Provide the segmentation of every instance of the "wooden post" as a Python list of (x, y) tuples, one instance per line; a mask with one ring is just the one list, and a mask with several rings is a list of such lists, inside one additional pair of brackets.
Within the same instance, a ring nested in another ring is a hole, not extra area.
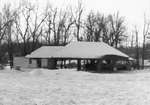
[(86, 71), (86, 66), (85, 68), (86, 62), (87, 61), (83, 60), (83, 63), (84, 67), (83, 65), (83, 70)]
[(62, 70), (63, 66), (63, 59), (61, 59), (60, 69), (61, 68)]
[(64, 68), (66, 68), (66, 60), (64, 60)]
[(81, 70), (81, 60), (79, 58), (77, 61), (77, 69), (78, 71)]
[(117, 67), (115, 66), (116, 60), (117, 59), (113, 59), (112, 62), (112, 71), (117, 71)]
[(97, 63), (97, 69), (96, 67), (97, 71), (98, 72), (102, 71), (102, 59), (99, 59)]

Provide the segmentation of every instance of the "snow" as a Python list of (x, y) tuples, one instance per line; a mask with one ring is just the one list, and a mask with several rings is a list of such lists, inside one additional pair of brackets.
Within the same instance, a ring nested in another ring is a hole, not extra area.
[(112, 55), (119, 56), (123, 57), (128, 58), (129, 56), (118, 50), (113, 47), (112, 47), (107, 44), (103, 42), (73, 42), (67, 45), (58, 52), (52, 57), (56, 58), (54, 57), (59, 58), (84, 58), (88, 59), (87, 58), (91, 59), (96, 58), (94, 59), (100, 58), (106, 55)]
[(0, 71), (0, 105), (149, 105), (150, 103), (150, 71), (146, 70), (118, 73), (93, 73), (81, 71), (76, 71), (75, 69), (71, 70), (68, 69), (64, 70), (55, 70), (39, 69), (35, 69), (32, 71), (24, 72), (13, 70), (4, 70)]

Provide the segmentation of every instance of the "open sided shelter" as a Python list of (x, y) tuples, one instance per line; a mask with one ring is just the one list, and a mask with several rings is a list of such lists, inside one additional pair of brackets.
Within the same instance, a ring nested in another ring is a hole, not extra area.
[(52, 69), (52, 68), (56, 68), (57, 60), (62, 60), (60, 61), (67, 60), (77, 60), (78, 68), (79, 69), (81, 69), (81, 61), (86, 61), (87, 65), (88, 64), (90, 60), (90, 65), (91, 63), (97, 66), (93, 69), (100, 70), (101, 70), (101, 66), (104, 60), (111, 62), (112, 65), (114, 65), (114, 62), (118, 60), (128, 60), (129, 58), (129, 56), (115, 48), (114, 48), (103, 42), (73, 42), (63, 47), (61, 46), (44, 46), (34, 51), (30, 54), (26, 56), (26, 57), (30, 59), (30, 61), (33, 59), (37, 61), (37, 67), (46, 67)]
[(60, 59), (60, 58), (67, 59), (74, 59), (78, 60), (78, 69), (80, 69), (80, 60), (89, 60), (94, 61), (94, 64), (96, 59), (96, 67), (97, 65), (96, 69), (99, 70), (101, 69), (102, 59), (114, 61), (120, 60), (123, 59), (121, 60), (126, 60), (130, 57), (129, 56), (123, 53), (117, 49), (112, 47), (107, 44), (103, 42), (73, 42), (69, 44), (64, 47), (61, 51), (56, 54), (55, 58)]

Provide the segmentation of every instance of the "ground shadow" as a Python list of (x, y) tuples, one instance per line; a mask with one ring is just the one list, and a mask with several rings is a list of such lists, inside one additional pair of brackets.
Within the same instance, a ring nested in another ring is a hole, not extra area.
[(109, 70), (98, 71), (94, 70), (84, 70), (84, 71), (92, 73), (96, 73), (107, 74), (114, 74), (127, 73), (133, 73), (131, 72), (135, 70), (130, 71), (132, 70), (119, 70), (115, 71)]

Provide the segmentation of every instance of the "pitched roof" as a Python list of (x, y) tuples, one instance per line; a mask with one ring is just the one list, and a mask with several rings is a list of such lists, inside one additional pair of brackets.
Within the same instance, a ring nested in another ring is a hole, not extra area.
[(90, 59), (95, 58), (93, 59), (97, 58), (101, 58), (102, 56), (109, 55), (114, 55), (123, 57), (128, 58), (129, 56), (123, 53), (117, 49), (112, 47), (107, 44), (103, 42), (73, 42), (67, 45), (59, 52), (58, 51), (55, 57), (62, 58), (83, 58)]
[(30, 54), (25, 57), (30, 58), (71, 58), (75, 59), (76, 58), (93, 59), (100, 58), (106, 55), (114, 55), (123, 57), (128, 58), (129, 58), (129, 56), (123, 53), (117, 49), (112, 47), (107, 44), (103, 42), (73, 42), (69, 44), (64, 47), (62, 46), (44, 46), (34, 51)]
[(56, 52), (60, 51), (63, 47), (64, 46), (43, 46), (34, 51), (30, 54), (25, 57), (29, 58), (51, 58), (55, 56)]

